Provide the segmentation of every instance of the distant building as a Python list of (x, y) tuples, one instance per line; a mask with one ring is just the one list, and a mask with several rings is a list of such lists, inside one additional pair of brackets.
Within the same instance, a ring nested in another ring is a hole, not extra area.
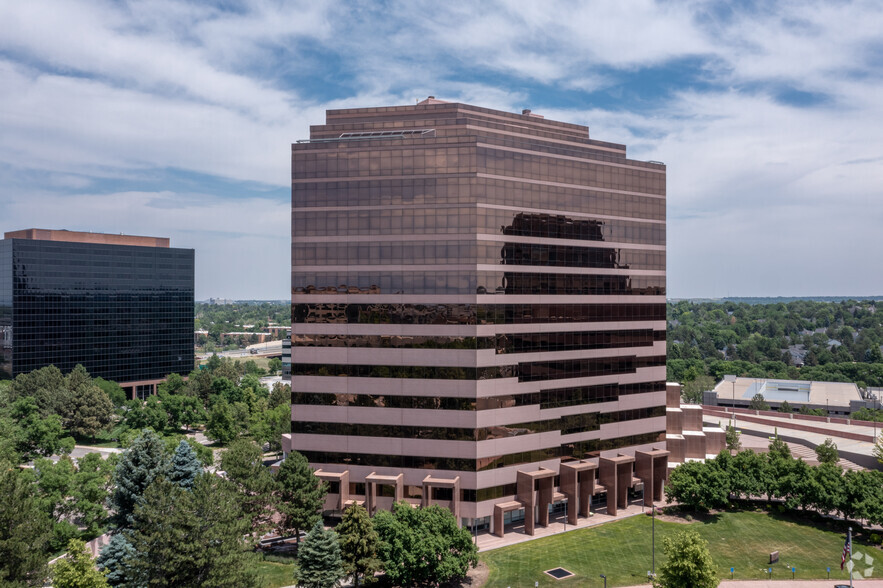
[(733, 381), (721, 380), (713, 390), (705, 392), (703, 401), (705, 405), (747, 408), (756, 394), (760, 394), (773, 410), (777, 410), (785, 400), (795, 411), (803, 407), (826, 410), (830, 415), (847, 415), (854, 411), (869, 405), (855, 384), (851, 383), (804, 381), (793, 381), (773, 379), (762, 379), (738, 377)]
[(0, 329), (2, 345), (1, 377), (12, 377), (53, 364), (65, 373), (81, 363), (92, 375), (119, 382), (132, 395), (144, 395), (155, 390), (156, 384), (172, 373), (187, 375), (194, 367), (194, 249), (169, 248), (169, 238), (161, 238), (55, 230), (29, 229), (6, 233), (0, 244)]

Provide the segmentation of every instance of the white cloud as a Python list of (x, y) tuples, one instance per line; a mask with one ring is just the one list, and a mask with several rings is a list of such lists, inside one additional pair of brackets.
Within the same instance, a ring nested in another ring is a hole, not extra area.
[[(631, 157), (665, 161), (669, 167), (669, 293), (674, 296), (883, 292), (883, 280), (865, 268), (879, 249), (873, 231), (882, 219), (883, 151), (877, 128), (883, 114), (879, 31), (883, 29), (883, 6), (869, 0), (838, 2), (789, 0), (755, 6), (691, 1), (580, 2), (441, 2), (394, 0), (388, 3), (254, 0), (220, 6), (174, 0), (89, 0), (0, 2), (0, 172), (9, 182), (1, 189), (0, 210), (8, 230), (45, 223), (63, 227), (169, 235), (182, 246), (198, 247), (199, 284), (211, 285), (205, 296), (281, 297), (287, 295), (288, 205), (260, 197), (259, 191), (289, 185), (289, 143), (308, 135), (308, 125), (323, 123), (325, 108), (411, 103), (428, 95), (516, 112), (526, 107), (551, 118), (589, 125), (593, 138), (627, 144)], [(161, 179), (168, 168), (241, 182), (258, 182), (240, 197), (162, 191)], [(643, 87), (647, 71), (687, 60), (693, 69)], [(100, 194), (93, 185), (106, 178), (123, 178), (143, 191)], [(793, 90), (821, 97), (818, 106), (802, 107), (786, 102)], [(321, 98), (322, 83), (337, 89), (334, 98)], [(236, 276), (230, 292), (219, 291), (230, 272)], [(45, 192), (26, 188), (36, 174)], [(573, 95), (583, 96), (585, 107), (574, 107)], [(819, 281), (820, 270), (833, 278)]]

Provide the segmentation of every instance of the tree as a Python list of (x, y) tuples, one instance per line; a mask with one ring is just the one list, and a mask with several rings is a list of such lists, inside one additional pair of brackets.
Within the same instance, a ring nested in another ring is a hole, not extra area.
[(233, 442), (221, 456), (221, 466), (228, 478), (239, 491), (244, 515), (248, 517), (251, 524), (252, 532), (259, 535), (268, 528), (274, 511), (273, 506), (276, 501), (274, 495), (277, 490), (277, 483), (267, 467), (263, 465), (261, 450), (252, 440), (241, 439)]
[(827, 438), (823, 444), (819, 445), (815, 448), (815, 452), (820, 463), (835, 464), (839, 461), (839, 456), (836, 444), (832, 440), (831, 438)]
[(18, 374), (13, 383), (9, 400), (13, 402), (21, 398), (28, 397), (33, 398), (42, 416), (58, 415), (63, 417), (66, 413), (70, 393), (64, 377), (60, 370), (54, 366), (49, 366), (24, 374)]
[(214, 440), (223, 445), (229, 444), (238, 437), (239, 431), (236, 425), (231, 407), (227, 401), (222, 398), (217, 400), (211, 410), (207, 426), (207, 435), (210, 439)]
[(268, 399), (268, 408), (272, 409), (282, 405), (290, 405), (291, 401), (291, 392), (290, 385), (279, 382), (275, 382)]
[(324, 529), (321, 521), (317, 521), (298, 550), (297, 564), (294, 574), (295, 583), (305, 588), (332, 588), (338, 586), (345, 573), (343, 566), (337, 534), (333, 531)]
[(669, 481), (665, 488), (666, 498), (668, 503), (675, 501), (690, 509), (705, 511), (714, 508), (721, 508), (727, 505), (729, 500), (729, 480), (725, 471), (718, 467), (713, 467), (709, 464), (698, 462), (686, 462), (678, 466), (671, 472)]
[(749, 408), (752, 410), (768, 411), (770, 408), (769, 404), (766, 402), (762, 394), (756, 393), (752, 399), (749, 404)]
[(346, 572), (353, 578), (355, 586), (359, 585), (360, 578), (364, 578), (366, 584), (373, 581), (375, 572), (381, 569), (381, 562), (377, 557), (377, 551), (379, 544), (379, 537), (365, 508), (355, 503), (345, 509), (341, 522), (336, 529), (340, 546), (341, 554)]
[(787, 400), (784, 400), (780, 405), (778, 409), (778, 412), (788, 414), (793, 413), (793, 408)]
[(164, 393), (171, 395), (183, 394), (186, 390), (187, 384), (181, 376), (175, 372), (167, 376), (166, 380), (160, 383), (157, 388), (158, 395), (162, 395)]
[(172, 457), (168, 475), (168, 480), (186, 490), (190, 490), (197, 476), (203, 472), (202, 467), (196, 453), (187, 441), (181, 440)]
[(766, 460), (763, 455), (757, 454), (751, 449), (739, 452), (733, 457), (729, 471), (730, 492), (738, 497), (743, 497), (747, 498), (764, 494), (769, 485), (767, 481), (768, 473)]
[(107, 513), (104, 506), (112, 490), (113, 474), (118, 459), (116, 455), (112, 455), (103, 460), (99, 453), (91, 453), (77, 460), (77, 468), (71, 493), (72, 509), (84, 529), (84, 533), (88, 536), (94, 536), (98, 535), (107, 517)]
[(273, 358), (268, 361), (268, 367), (272, 376), (281, 371), (282, 363), (281, 359), (277, 358)]
[(42, 415), (36, 401), (33, 397), (22, 397), (11, 404), (10, 417), (18, 425), (15, 429), (17, 436), (15, 443), (16, 450), (22, 460), (28, 461), (38, 456), (48, 457), (55, 454), (68, 454), (73, 450), (74, 440), (70, 437), (61, 437), (64, 433), (61, 418), (56, 414)]
[(47, 574), (47, 546), (52, 534), (52, 522), (39, 503), (34, 493), (29, 473), (7, 463), (0, 463), (0, 585), (14, 587), (42, 586)]
[(391, 511), (381, 511), (374, 516), (374, 524), (381, 542), (378, 552), (389, 580), (395, 585), (409, 586), (433, 583), (443, 583), (465, 576), (469, 567), (477, 565), (477, 550), (468, 529), (458, 529), (453, 514), (435, 504), (426, 508), (415, 509), (405, 502), (397, 502)]
[(157, 477), (165, 474), (168, 467), (162, 439), (153, 431), (146, 429), (136, 438), (131, 447), (124, 452), (115, 469), (114, 478), (116, 489), (111, 500), (111, 506), (115, 512), (113, 521), (116, 526), (125, 528), (130, 525), (135, 509), (145, 491)]
[(883, 433), (878, 437), (872, 450), (873, 455), (876, 457), (879, 463), (883, 464)]
[(790, 448), (785, 441), (779, 438), (776, 432), (768, 447), (769, 449), (769, 454), (771, 458), (777, 456), (785, 458), (791, 458), (791, 453)]
[(695, 404), (701, 404), (703, 400), (703, 392), (714, 389), (715, 381), (712, 377), (705, 375), (699, 375), (694, 379), (685, 383), (682, 392), (682, 396), (685, 402)]
[(124, 405), (128, 399), (124, 390), (117, 382), (106, 380), (100, 377), (96, 377), (92, 379), (92, 383), (102, 389), (111, 401), (113, 405), (119, 407)]
[(282, 516), (280, 524), (280, 534), (286, 535), (294, 534), (298, 543), (301, 531), (310, 528), (319, 519), (327, 490), (327, 485), (316, 477), (306, 458), (297, 451), (291, 451), (281, 465), (275, 479), (280, 491), (280, 500), (277, 506)]
[(129, 537), (134, 555), (125, 561), (128, 583), (138, 586), (197, 586), (209, 588), (232, 588), (258, 586), (257, 578), (253, 570), (256, 556), (245, 549), (243, 536), (248, 530), (248, 523), (242, 518), (236, 489), (227, 481), (211, 474), (202, 474), (196, 480), (190, 493), (162, 478), (157, 479), (146, 491), (132, 518), (132, 526)]
[(668, 560), (659, 566), (660, 572), (653, 582), (654, 588), (682, 588), (688, 586), (692, 588), (716, 588), (719, 584), (719, 580), (716, 575), (714, 563), (709, 552), (707, 542), (695, 531), (689, 529), (663, 539), (663, 547)]
[(173, 435), (164, 437), (166, 452), (170, 459), (174, 454), (180, 442), (185, 441), (193, 451), (203, 468), (214, 465), (214, 453), (211, 448), (197, 441), (192, 437), (186, 437), (182, 435)]
[(113, 534), (108, 544), (103, 547), (96, 561), (97, 568), (106, 572), (106, 581), (111, 586), (123, 586), (130, 583), (131, 574), (128, 567), (135, 556), (135, 551), (128, 539), (125, 532)]
[(106, 393), (97, 386), (89, 383), (77, 387), (72, 391), (68, 416), (65, 424), (67, 429), (75, 435), (94, 439), (96, 434), (100, 431), (107, 429), (114, 419), (114, 405)]
[(125, 414), (125, 425), (130, 429), (140, 430), (147, 429), (151, 429), (158, 432), (164, 431), (168, 426), (168, 415), (156, 396), (152, 396), (144, 402), (140, 400), (136, 399), (129, 402)]
[(83, 541), (76, 539), (71, 539), (67, 546), (68, 554), (51, 567), (52, 582), (53, 588), (100, 588), (107, 587), (108, 583), (105, 577), (107, 572), (97, 570), (94, 566), (94, 562)]
[(72, 514), (72, 504), (69, 497), (73, 490), (76, 468), (71, 457), (64, 457), (54, 464), (50, 459), (40, 458), (34, 462), (35, 485), (36, 493), (43, 508), (53, 521), (53, 536), (49, 546), (50, 551), (58, 551), (64, 549), (70, 539), (78, 535), (78, 528), (71, 523)]
[[(258, 408), (251, 415), (249, 425), (249, 432), (258, 443), (268, 444), (271, 451), (281, 451), (281, 437), (283, 433), (289, 433), (291, 429), (291, 413), (290, 404), (284, 404), (271, 409)], [(258, 404), (265, 404), (266, 400), (261, 399)]]
[(741, 448), (740, 434), (736, 430), (734, 425), (731, 424), (726, 427), (726, 435), (725, 440), (727, 449), (731, 451), (739, 451)]

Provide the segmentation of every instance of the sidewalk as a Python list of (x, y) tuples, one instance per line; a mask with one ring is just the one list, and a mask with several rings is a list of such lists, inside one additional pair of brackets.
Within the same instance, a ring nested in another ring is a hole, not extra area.
[[(523, 524), (507, 525), (505, 537), (501, 538), (486, 531), (480, 532), (477, 537), (477, 545), (480, 552), (486, 551), (554, 535), (565, 531), (564, 517), (562, 513), (556, 513), (554, 519), (550, 518), (549, 527), (535, 526), (535, 535), (532, 536), (525, 534)], [(650, 507), (644, 507), (637, 501), (629, 504), (627, 508), (619, 510), (616, 516), (607, 515), (605, 507), (588, 518), (579, 517), (577, 526), (566, 524), (566, 532), (582, 529), (634, 516), (638, 516), (648, 512)], [(665, 502), (658, 502), (657, 507), (664, 506)]]

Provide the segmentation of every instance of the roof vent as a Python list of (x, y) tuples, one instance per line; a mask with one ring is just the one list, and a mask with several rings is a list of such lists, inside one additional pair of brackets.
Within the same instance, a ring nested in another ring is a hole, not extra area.
[(434, 100), (435, 98), (435, 96), (431, 95), (429, 96), (428, 97), (429, 100)]
[(523, 109), (522, 111), (522, 115), (529, 115), (531, 114), (531, 110), (529, 109)]

